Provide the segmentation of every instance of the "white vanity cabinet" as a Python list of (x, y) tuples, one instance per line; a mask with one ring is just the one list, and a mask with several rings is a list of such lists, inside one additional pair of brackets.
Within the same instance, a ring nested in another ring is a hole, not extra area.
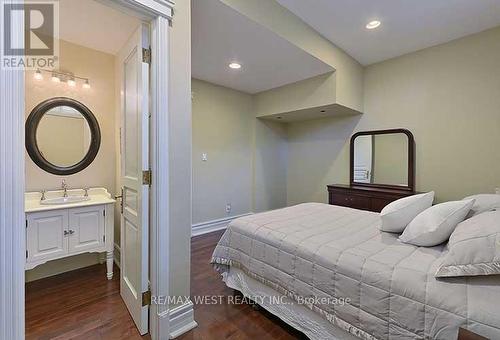
[[(107, 271), (107, 278), (111, 280), (113, 273), (113, 252), (114, 242), (113, 238), (114, 220), (114, 201), (105, 189), (90, 189), (88, 200), (80, 202), (54, 205), (45, 205), (40, 201), (39, 194), (33, 193), (26, 193), (26, 271), (51, 260), (58, 259), (79, 254), (92, 252), (99, 253), (106, 253)], [(49, 192), (47, 196), (56, 196), (58, 192)], [(67, 192), (74, 195), (78, 194), (77, 190)], [(36, 197), (38, 194), (38, 199), (28, 199)]]
[(93, 207), (85, 207), (68, 210), (69, 219), (69, 235), (68, 240), (69, 244), (68, 249), (69, 253), (78, 253), (105, 246), (105, 206), (95, 206)]

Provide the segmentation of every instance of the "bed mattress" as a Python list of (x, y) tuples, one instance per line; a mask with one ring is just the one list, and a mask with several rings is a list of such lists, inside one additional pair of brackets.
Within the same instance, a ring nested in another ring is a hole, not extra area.
[(333, 324), (360, 338), (369, 339), (456, 339), (459, 326), (493, 339), (500, 339), (500, 276), (436, 279), (434, 275), (447, 250), (445, 245), (428, 248), (412, 246), (398, 241), (398, 235), (379, 231), (379, 214), (365, 211), (317, 203), (306, 203), (295, 206), (239, 218), (231, 223), (214, 251), (212, 262), (219, 272), (227, 272), (232, 265), (251, 277), (302, 304)]

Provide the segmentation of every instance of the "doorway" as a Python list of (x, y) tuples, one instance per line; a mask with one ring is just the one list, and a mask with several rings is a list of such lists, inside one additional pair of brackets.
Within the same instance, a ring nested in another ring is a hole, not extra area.
[[(24, 268), (26, 245), (25, 231), (19, 228), (25, 224), (23, 191), (25, 184), (23, 179), (24, 159), (24, 145), (21, 132), (24, 127), (24, 97), (23, 75), (18, 72), (9, 72), (2, 70), (2, 119), (2, 134), (7, 138), (2, 141), (2, 153), (1, 158), (3, 179), (9, 181), (9, 185), (0, 187), (2, 214), (2, 239), (11, 241), (0, 251), (2, 256), (7, 262), (2, 262), (2, 284), (2, 295), (11, 296), (2, 300), (2, 310), (11, 311), (2, 315), (1, 338), (23, 339), (24, 331)], [(151, 237), (156, 240), (150, 245), (151, 263), (150, 283), (152, 292), (159, 294), (168, 292), (168, 252), (159, 250), (157, 242), (168, 242), (168, 234), (157, 235), (159, 223), (168, 230), (167, 214), (158, 212), (157, 207), (166, 203), (165, 197), (155, 193), (168, 191), (168, 183), (160, 173), (156, 181), (152, 181), (152, 186), (150, 223)], [(156, 140), (168, 132), (167, 120), (161, 115), (168, 115), (168, 110), (165, 101), (168, 92), (165, 90), (168, 83), (168, 67), (163, 66), (159, 67), (153, 56), (151, 64), (152, 75), (150, 108), (151, 118), (156, 124), (152, 132), (151, 170), (153, 174), (159, 163), (168, 165), (168, 153), (165, 145), (157, 145)], [(164, 55), (167, 50), (169, 21), (172, 14), (172, 5), (167, 2), (151, 7), (143, 1), (127, 0), (105, 2), (115, 8), (120, 8), (129, 14), (134, 12), (141, 20), (150, 24), (153, 40), (152, 55)], [(165, 307), (153, 306), (151, 310), (150, 331), (153, 338), (161, 336), (162, 332), (168, 331), (168, 325), (162, 324), (165, 320), (160, 320), (158, 316)], [(22, 22), (14, 23), (16, 30), (12, 36), (16, 39), (21, 37)], [(162, 277), (160, 279), (157, 268), (161, 268)], [(70, 77), (64, 81), (70, 86), (68, 80), (74, 80)], [(8, 225), (11, 230), (4, 234)], [(14, 199), (3, 200), (8, 196)], [(71, 230), (65, 230), (71, 235)]]
[[(90, 289), (81, 291), (76, 301), (73, 296), (66, 296), (67, 302), (60, 301), (61, 305), (74, 304), (73, 309), (63, 314), (64, 329), (58, 327), (58, 308), (37, 308), (30, 286), (38, 286), (37, 294), (50, 299), (50, 284), (68, 272), (73, 273), (73, 287), (84, 286), (86, 282), (75, 280), (83, 268), (105, 262), (106, 275), (99, 276), (103, 285), (112, 289), (113, 272), (117, 272), (120, 284), (119, 293), (140, 335), (148, 334), (149, 304), (142, 297), (149, 294), (149, 182), (143, 180), (143, 173), (149, 173), (150, 99), (149, 93), (150, 65), (150, 26), (136, 17), (92, 0), (78, 2), (64, 1), (59, 4), (60, 27), (57, 44), (59, 48), (59, 61), (57, 69), (38, 69), (25, 71), (26, 145), (29, 155), (26, 159), (25, 197), (26, 211), (27, 277), (29, 282), (26, 319), (28, 334), (40, 337), (57, 334), (67, 338), (68, 318), (79, 314), (78, 322), (70, 332), (78, 332), (83, 328), (103, 328), (108, 318), (107, 313), (100, 313), (100, 319), (91, 314), (90, 327), (81, 311), (89, 304), (94, 292)], [(113, 209), (114, 197), (119, 200), (120, 208)], [(113, 259), (122, 270), (113, 269)], [(64, 296), (62, 292), (53, 297), (57, 299)]]

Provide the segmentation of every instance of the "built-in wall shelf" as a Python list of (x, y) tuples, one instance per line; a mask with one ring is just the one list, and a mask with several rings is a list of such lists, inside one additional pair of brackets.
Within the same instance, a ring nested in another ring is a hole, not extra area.
[(259, 116), (256, 118), (277, 121), (285, 123), (289, 123), (310, 120), (315, 119), (332, 117), (349, 116), (359, 115), (363, 113), (340, 104), (334, 103), (334, 104), (312, 107), (288, 112), (278, 113), (263, 116)]

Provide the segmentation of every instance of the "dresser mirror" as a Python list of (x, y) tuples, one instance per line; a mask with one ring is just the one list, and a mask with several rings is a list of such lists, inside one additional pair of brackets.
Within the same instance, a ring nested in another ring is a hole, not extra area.
[(391, 130), (365, 131), (354, 134), (351, 139), (350, 148), (350, 184), (357, 186), (366, 186), (414, 191), (414, 139), (412, 134), (409, 130), (403, 129), (393, 129)]
[(95, 117), (87, 107), (78, 101), (68, 98), (59, 97), (47, 100), (36, 106), (30, 114), (26, 122), (26, 145), (27, 151), (34, 163), (47, 172), (58, 175), (70, 175), (83, 170), (95, 160), (100, 144), (100, 131), (98, 123)]

